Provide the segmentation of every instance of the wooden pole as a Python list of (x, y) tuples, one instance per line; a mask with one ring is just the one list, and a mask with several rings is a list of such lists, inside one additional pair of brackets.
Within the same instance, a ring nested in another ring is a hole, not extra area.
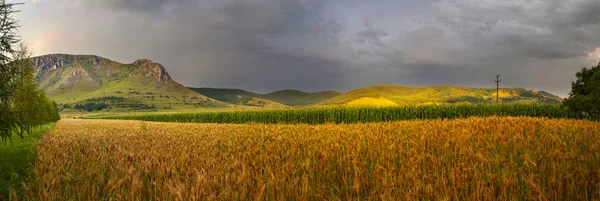
[(497, 85), (497, 97), (496, 102), (499, 103), (499, 83), (502, 81), (499, 79), (499, 75), (498, 74), (495, 81)]

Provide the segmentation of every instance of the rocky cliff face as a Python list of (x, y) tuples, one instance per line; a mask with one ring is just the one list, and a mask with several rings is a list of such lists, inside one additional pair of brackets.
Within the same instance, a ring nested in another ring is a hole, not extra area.
[(62, 93), (69, 90), (84, 91), (91, 91), (98, 90), (108, 83), (128, 80), (132, 83), (141, 83), (148, 86), (159, 87), (166, 84), (171, 85), (175, 83), (162, 65), (147, 59), (140, 59), (130, 64), (124, 64), (94, 55), (79, 55), (57, 54), (51, 54), (32, 58), (32, 64), (36, 69), (36, 78), (42, 87), (49, 93)]
[[(45, 90), (48, 96), (59, 103), (68, 104), (81, 104), (93, 102), (100, 102), (110, 104), (112, 108), (119, 108), (125, 110), (136, 110), (182, 108), (224, 106), (228, 105), (210, 99), (205, 96), (196, 93), (173, 80), (167, 72), (164, 66), (156, 62), (146, 59), (140, 59), (133, 62), (124, 64), (94, 55), (80, 55), (52, 54), (32, 58), (32, 64), (36, 70), (37, 80), (41, 89)], [(115, 97), (119, 97), (118, 102), (111, 99)]]
[(146, 77), (150, 77), (154, 78), (158, 81), (167, 81), (172, 80), (170, 76), (162, 65), (160, 64), (147, 59), (140, 59), (131, 64), (133, 64), (134, 65), (138, 67), (134, 69), (134, 73), (140, 73), (144, 75)]
[[(57, 54), (52, 54), (48, 55), (40, 56), (32, 58), (32, 65), (36, 67), (36, 77), (39, 81), (45, 77), (51, 72), (56, 70), (59, 68), (71, 65), (75, 62), (78, 62), (79, 65), (85, 65), (98, 66), (103, 65), (111, 61), (105, 58), (100, 57), (92, 55), (79, 55)], [(79, 72), (82, 73), (87, 73), (85, 72)]]

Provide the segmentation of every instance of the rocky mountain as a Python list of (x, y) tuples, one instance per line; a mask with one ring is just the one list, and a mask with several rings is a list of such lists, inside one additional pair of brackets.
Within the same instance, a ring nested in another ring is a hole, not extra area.
[[(209, 107), (228, 106), (225, 104), (192, 91), (173, 80), (162, 65), (147, 59), (140, 59), (128, 64), (124, 64), (105, 58), (93, 55), (82, 55), (52, 54), (32, 58), (32, 64), (36, 69), (36, 78), (41, 88), (45, 90), (49, 97), (60, 103), (70, 105), (74, 104), (111, 103), (108, 109), (112, 106), (121, 104), (121, 108), (128, 109), (127, 105), (134, 105), (133, 109), (139, 109), (138, 106), (145, 109), (166, 108)], [(120, 100), (116, 104), (114, 100)]]

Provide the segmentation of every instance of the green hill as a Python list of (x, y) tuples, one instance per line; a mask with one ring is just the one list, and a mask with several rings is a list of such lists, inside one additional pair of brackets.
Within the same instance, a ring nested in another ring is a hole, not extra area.
[(273, 101), (265, 99), (254, 97), (245, 97), (247, 98), (242, 98), (237, 100), (233, 103), (235, 104), (249, 106), (264, 108), (289, 108), (289, 106)]
[[(417, 87), (379, 85), (365, 88), (356, 89), (322, 102), (318, 105), (369, 106), (389, 106), (394, 104), (401, 105), (451, 104), (462, 103), (491, 103), (496, 101), (496, 89), (476, 88), (452, 86), (439, 86)], [(538, 92), (531, 90), (527, 90), (520, 88), (508, 88), (500, 90), (499, 97), (501, 102), (506, 103), (559, 103), (563, 100), (559, 97), (545, 92)]]
[(304, 92), (296, 90), (283, 90), (274, 92), (262, 95), (262, 97), (271, 100), (290, 106), (306, 106), (313, 105), (326, 100), (337, 96), (341, 94), (341, 93), (333, 91), (324, 91), (312, 93)]
[(47, 95), (66, 109), (83, 110), (126, 110), (149, 110), (207, 107), (225, 107), (229, 105), (212, 99), (188, 89), (172, 79), (161, 64), (145, 59), (141, 59), (129, 64), (124, 64), (94, 55), (80, 55), (52, 54), (32, 58), (32, 64), (36, 69), (36, 78), (42, 89), (46, 91)]
[(190, 87), (188, 88), (198, 93), (211, 98), (224, 102), (230, 103), (234, 103), (239, 99), (245, 97), (260, 97), (260, 94), (258, 94), (251, 92), (239, 89), (214, 88), (196, 88)]
[(190, 89), (198, 93), (223, 102), (235, 104), (239, 104), (239, 100), (250, 97), (268, 100), (289, 106), (308, 106), (313, 105), (333, 97), (340, 95), (341, 93), (333, 91), (324, 91), (312, 93), (304, 92), (296, 90), (283, 90), (264, 94), (260, 94), (238, 89), (230, 89), (208, 88), (190, 88)]
[[(255, 93), (238, 89), (192, 88), (186, 88), (172, 79), (161, 64), (145, 59), (141, 59), (129, 64), (124, 64), (93, 55), (80, 55), (52, 54), (32, 58), (32, 64), (36, 69), (36, 78), (40, 84), (40, 88), (46, 91), (47, 95), (61, 105), (65, 110), (79, 110), (90, 111), (103, 110), (120, 111), (143, 110), (163, 110), (197, 108), (231, 107), (231, 104), (247, 107), (279, 108), (317, 105), (328, 106), (384, 106), (407, 105), (473, 103), (486, 103), (495, 102), (496, 90), (494, 89), (447, 86), (413, 87), (382, 85), (356, 89), (344, 94), (333, 91), (324, 91), (311, 93), (294, 90), (284, 90), (263, 94)], [(508, 88), (500, 90), (500, 101), (507, 103), (560, 103), (563, 99), (555, 95), (542, 91), (538, 92), (519, 88)]]

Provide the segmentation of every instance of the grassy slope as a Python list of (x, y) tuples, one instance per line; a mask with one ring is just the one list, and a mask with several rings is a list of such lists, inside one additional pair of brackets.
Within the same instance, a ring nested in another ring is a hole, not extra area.
[(17, 193), (22, 190), (21, 182), (29, 176), (29, 171), (35, 159), (36, 154), (35, 153), (37, 143), (41, 140), (44, 133), (53, 129), (55, 124), (50, 124), (34, 130), (31, 134), (25, 135), (23, 139), (19, 137), (15, 136), (4, 144), (0, 144), (0, 200), (8, 200), (9, 191), (15, 190)]
[[(435, 104), (460, 103), (482, 103), (495, 101), (496, 93), (496, 89), (474, 88), (467, 87), (447, 86), (415, 87), (384, 85), (378, 85), (365, 88), (356, 89), (344, 94), (322, 102), (320, 105), (346, 105), (362, 98), (375, 98), (388, 100), (399, 105), (412, 105)], [(543, 96), (543, 101), (556, 102), (560, 102), (552, 97), (540, 93), (519, 88), (510, 88), (508, 89), (501, 89), (499, 96), (502, 102), (521, 103), (531, 103), (538, 102), (538, 96)]]
[(244, 105), (253, 106), (267, 108), (285, 108), (289, 107), (289, 106), (273, 101), (267, 99), (252, 97), (251, 100), (247, 101)]
[(557, 100), (563, 101), (565, 99), (563, 98), (562, 98), (553, 94), (549, 93), (545, 91), (539, 91), (539, 93), (545, 96), (550, 97)]
[[(78, 60), (68, 65), (59, 67), (40, 80), (40, 84), (41, 88), (45, 89), (49, 97), (58, 103), (69, 104), (92, 102), (99, 102), (97, 101), (88, 101), (92, 98), (98, 98), (108, 96), (124, 97), (123, 105), (132, 104), (143, 104), (149, 106), (155, 105), (156, 110), (161, 110), (167, 107), (173, 109), (197, 108), (194, 103), (203, 102), (202, 107), (229, 107), (229, 105), (207, 97), (197, 93), (187, 88), (172, 80), (162, 81), (158, 81), (156, 77), (146, 76), (142, 73), (136, 71), (139, 67), (133, 64), (123, 64), (109, 60), (104, 64), (96, 66)], [(77, 74), (80, 70), (85, 70), (85, 75)], [(67, 86), (63, 83), (75, 83)], [(105, 76), (108, 72), (110, 72), (110, 76)], [(124, 107), (123, 110), (131, 110)]]
[[(123, 97), (127, 99), (127, 102), (139, 102), (148, 105), (154, 105), (159, 109), (168, 106), (176, 108), (191, 108), (195, 106), (185, 105), (185, 103), (192, 103), (191, 97), (197, 97), (207, 101), (208, 98), (202, 95), (196, 93), (174, 82), (163, 85), (163, 88), (159, 88), (152, 86), (144, 85), (141, 78), (132, 77), (121, 81), (113, 81), (105, 83), (101, 89), (84, 93), (76, 91), (70, 91), (65, 93), (49, 95), (51, 98), (59, 103), (80, 103), (91, 98), (109, 96)], [(209, 101), (215, 103), (215, 106), (225, 106), (227, 105), (211, 99)], [(132, 94), (129, 92), (139, 92), (139, 94)]]
[(189, 88), (199, 93), (217, 100), (230, 103), (233, 103), (241, 97), (252, 97), (270, 100), (284, 105), (291, 106), (306, 106), (313, 105), (320, 102), (336, 96), (340, 95), (341, 93), (333, 91), (324, 91), (312, 93), (305, 92), (294, 90), (283, 90), (269, 93), (265, 94), (260, 94), (247, 91), (239, 89), (229, 89), (207, 88)]
[(394, 102), (388, 100), (384, 98), (381, 98), (364, 97), (357, 99), (350, 102), (345, 105), (356, 107), (372, 106), (379, 107), (385, 107), (398, 106), (398, 104)]
[(231, 103), (235, 102), (240, 96), (260, 97), (260, 94), (255, 93), (239, 89), (235, 89), (215, 88), (196, 88), (190, 87), (189, 89), (194, 91), (205, 96), (224, 102)]

